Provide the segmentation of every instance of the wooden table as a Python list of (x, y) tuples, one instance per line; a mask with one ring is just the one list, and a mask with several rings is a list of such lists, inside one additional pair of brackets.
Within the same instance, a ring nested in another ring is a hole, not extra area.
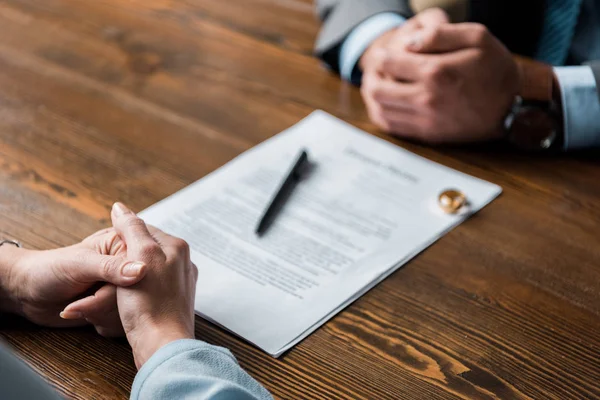
[[(109, 224), (109, 207), (119, 199), (138, 211), (192, 183), (245, 150), (288, 127), (317, 108), (325, 110), (373, 133), (357, 90), (342, 84), (310, 55), (318, 26), (310, 0), (0, 0), (0, 236), (20, 238), (30, 248), (50, 248), (70, 244)], [(197, 338), (230, 348), (244, 367), (279, 399), (385, 399), (492, 398), (579, 399), (600, 397), (600, 245), (599, 232), (600, 170), (597, 153), (538, 158), (496, 149), (433, 149), (390, 139), (401, 146), (443, 164), (501, 185), (504, 195), (350, 306), (278, 361), (205, 321), (197, 320)], [(89, 329), (63, 331), (38, 328), (16, 318), (3, 318), (0, 333), (26, 361), (67, 397), (83, 399), (127, 398), (136, 371), (126, 342), (103, 339)]]

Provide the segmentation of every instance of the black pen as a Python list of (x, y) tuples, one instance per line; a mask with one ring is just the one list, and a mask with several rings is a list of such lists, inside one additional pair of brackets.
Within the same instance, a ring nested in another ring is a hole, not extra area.
[(264, 212), (260, 219), (255, 231), (256, 235), (260, 237), (267, 229), (271, 224), (289, 197), (294, 188), (301, 179), (306, 166), (309, 163), (307, 150), (303, 149), (300, 153), (291, 169), (290, 169), (283, 182), (276, 192), (269, 205)]

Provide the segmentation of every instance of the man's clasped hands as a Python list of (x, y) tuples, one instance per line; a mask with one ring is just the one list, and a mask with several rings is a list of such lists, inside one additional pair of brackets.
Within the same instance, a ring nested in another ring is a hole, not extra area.
[(194, 299), (198, 268), (191, 262), (187, 243), (146, 224), (123, 204), (115, 203), (111, 213), (113, 227), (97, 232), (80, 243), (66, 248), (44, 251), (27, 250), (6, 244), (0, 247), (2, 259), (0, 274), (0, 312), (18, 313), (36, 324), (52, 327), (73, 327), (92, 324), (100, 335), (111, 337), (126, 335), (132, 349), (138, 369), (163, 345), (176, 340), (194, 338)]
[(360, 58), (360, 68), (363, 72), (361, 91), (371, 120), (382, 130), (408, 138), (432, 144), (486, 141), (500, 138), (504, 135), (503, 122), (522, 84), (521, 72), (514, 58), (504, 45), (482, 25), (474, 23), (451, 24), (446, 13), (440, 9), (429, 9), (418, 14), (400, 27), (389, 31), (377, 39)]

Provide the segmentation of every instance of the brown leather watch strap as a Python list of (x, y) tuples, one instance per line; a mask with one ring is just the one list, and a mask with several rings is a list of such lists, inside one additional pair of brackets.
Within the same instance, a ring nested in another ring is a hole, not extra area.
[(511, 121), (508, 134), (509, 140), (518, 147), (531, 150), (536, 149), (541, 150), (562, 149), (564, 138), (560, 86), (551, 66), (531, 59), (515, 56), (515, 60), (520, 70), (521, 78), (521, 85), (517, 101), (521, 104), (518, 108), (513, 107), (513, 111), (509, 117)]
[(525, 100), (534, 101), (550, 102), (555, 99), (554, 86), (554, 74), (552, 66), (530, 59), (518, 56), (514, 57), (520, 70), (522, 79), (521, 89), (518, 95)]

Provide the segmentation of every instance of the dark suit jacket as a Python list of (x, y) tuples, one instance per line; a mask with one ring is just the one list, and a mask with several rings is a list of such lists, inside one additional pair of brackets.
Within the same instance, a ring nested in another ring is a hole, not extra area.
[[(514, 53), (531, 57), (535, 52), (540, 35), (543, 23), (545, 0), (470, 0), (468, 21), (482, 23)], [(339, 46), (352, 29), (368, 18), (379, 13), (388, 11), (397, 13), (408, 18), (414, 15), (408, 0), (316, 0), (317, 12), (324, 23), (316, 43), (315, 53), (327, 63), (334, 71), (339, 72), (338, 58)], [(600, 90), (600, 63), (592, 63), (593, 67)]]

